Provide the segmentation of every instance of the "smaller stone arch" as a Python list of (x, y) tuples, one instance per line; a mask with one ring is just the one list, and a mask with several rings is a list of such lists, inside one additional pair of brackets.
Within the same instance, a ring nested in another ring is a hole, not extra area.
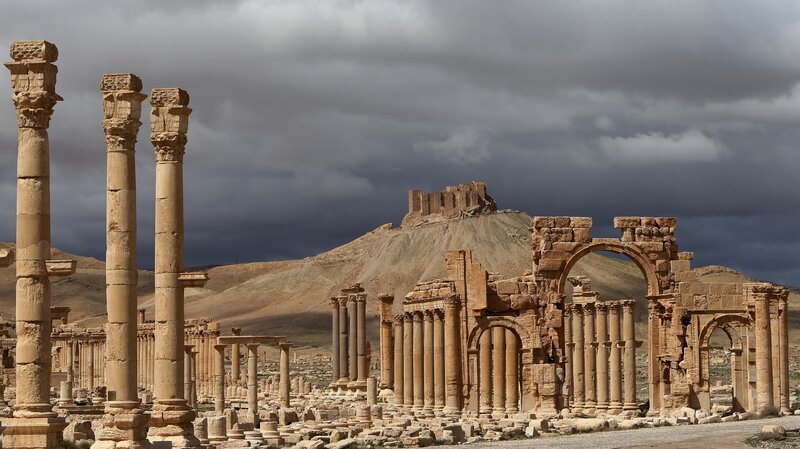
[[(721, 328), (728, 336), (732, 343), (732, 349), (741, 349), (741, 339), (742, 335), (737, 331), (736, 327), (743, 327), (749, 330), (752, 328), (753, 323), (749, 316), (738, 314), (723, 314), (715, 316), (704, 325), (699, 335), (700, 350), (705, 350), (709, 348), (710, 337), (717, 328)], [(738, 342), (738, 346), (734, 345)]]
[(520, 339), (521, 349), (530, 349), (533, 347), (531, 335), (526, 328), (520, 325), (513, 317), (499, 316), (490, 316), (486, 317), (481, 317), (476, 319), (477, 323), (469, 332), (467, 339), (467, 344), (468, 350), (477, 351), (478, 347), (478, 342), (482, 333), (487, 330), (493, 327), (503, 327), (508, 329), (515, 333)]
[(747, 363), (746, 361), (747, 353), (744, 349), (744, 338), (754, 324), (747, 314), (735, 314), (729, 313), (716, 315), (703, 326), (698, 337), (698, 365), (699, 378), (696, 386), (702, 409), (711, 407), (710, 396), (710, 338), (717, 329), (722, 330), (727, 336), (732, 344), (730, 348), (735, 357), (731, 362), (731, 371), (733, 387), (732, 403), (735, 411), (749, 410), (748, 389)]

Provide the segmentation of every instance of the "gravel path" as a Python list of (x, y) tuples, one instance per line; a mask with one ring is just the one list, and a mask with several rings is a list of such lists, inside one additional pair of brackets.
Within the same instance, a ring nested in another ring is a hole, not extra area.
[[(497, 442), (485, 442), (467, 445), (468, 448), (492, 448), (515, 449), (530, 448), (577, 449), (581, 448), (600, 449), (609, 449), (639, 447), (679, 447), (672, 444), (696, 440), (684, 447), (699, 448), (706, 447), (711, 448), (748, 447), (724, 443), (727, 442), (742, 441), (751, 435), (757, 433), (765, 424), (779, 424), (788, 429), (800, 429), (800, 415), (787, 417), (702, 425), (686, 425), (670, 427), (648, 428), (619, 431), (613, 431), (549, 437), (538, 437), (533, 439)], [(453, 448), (466, 446), (437, 446), (441, 448)]]

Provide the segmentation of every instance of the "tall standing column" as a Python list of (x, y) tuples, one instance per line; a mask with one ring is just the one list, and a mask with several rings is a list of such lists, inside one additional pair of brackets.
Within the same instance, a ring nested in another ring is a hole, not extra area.
[(564, 304), (564, 326), (565, 356), (566, 359), (565, 364), (565, 407), (569, 408), (572, 407), (574, 386), (573, 373), (573, 357), (574, 345), (572, 333), (572, 317), (573, 313), (572, 308), (572, 304)]
[(193, 345), (184, 345), (184, 365), (186, 368), (184, 371), (184, 396), (187, 400), (187, 404), (194, 406), (191, 401), (192, 393), (192, 375), (191, 371)]
[(340, 375), (339, 384), (340, 388), (345, 388), (349, 380), (349, 339), (356, 337), (348, 335), (348, 312), (347, 303), (348, 301), (346, 297), (339, 297), (339, 327), (340, 331), (339, 340), (339, 347), (340, 351), (339, 355)]
[(289, 377), (290, 373), (289, 360), (289, 352), (291, 345), (287, 343), (280, 345), (280, 399), (281, 407), (290, 408), (290, 381)]
[(518, 378), (519, 366), (518, 362), (519, 354), (519, 342), (516, 334), (507, 330), (505, 342), (506, 348), (505, 360), (506, 364), (505, 368), (506, 374), (506, 401), (505, 408), (507, 415), (516, 414), (519, 410), (519, 376)]
[(762, 415), (767, 415), (775, 412), (773, 393), (773, 384), (771, 338), (770, 308), (768, 295), (761, 293), (755, 294), (755, 325), (756, 359), (757, 412)]
[(482, 332), (479, 341), (479, 356), (480, 360), (479, 377), (479, 413), (482, 415), (489, 415), (492, 411), (492, 402), (493, 398), (492, 389), (492, 332), (489, 328)]
[(366, 390), (366, 380), (368, 376), (367, 353), (366, 322), (366, 294), (361, 294), (356, 297), (356, 313), (357, 335), (357, 379), (357, 385), (359, 389)]
[(635, 350), (636, 346), (634, 320), (634, 300), (626, 300), (621, 302), (623, 311), (623, 320), (624, 358), (624, 399), (623, 410), (638, 410), (636, 399), (636, 361)]
[(338, 298), (334, 297), (330, 300), (332, 308), (332, 344), (331, 355), (332, 377), (331, 387), (337, 386), (340, 376), (339, 356), (340, 348), (339, 336), (340, 332), (339, 325), (339, 303)]
[(598, 412), (604, 412), (608, 410), (609, 406), (609, 395), (608, 388), (609, 384), (608, 371), (608, 327), (607, 323), (608, 307), (603, 303), (596, 303), (596, 334), (597, 350), (596, 354), (597, 384), (597, 408)]
[(505, 335), (506, 329), (500, 326), (492, 328), (492, 339), (493, 375), (493, 413), (505, 414), (505, 396), (506, 388), (505, 384), (506, 380), (505, 375)]
[(451, 294), (444, 300), (444, 338), (445, 368), (445, 405), (443, 412), (448, 415), (459, 415), (463, 406), (462, 395), (461, 347), (460, 320), (461, 301), (459, 295)]
[(788, 291), (779, 297), (779, 322), (778, 322), (780, 341), (779, 351), (780, 365), (780, 410), (787, 414), (791, 412), (790, 405), (789, 374), (789, 366), (788, 362), (789, 358), (788, 351), (789, 347), (788, 332)]
[[(144, 427), (148, 420), (141, 407), (137, 392), (135, 374), (148, 366), (144, 359), (137, 359), (137, 307), (136, 288), (138, 281), (136, 246), (136, 140), (141, 123), (142, 102), (148, 96), (141, 93), (143, 83), (135, 74), (104, 74), (99, 86), (103, 94), (103, 130), (106, 136), (107, 175), (106, 180), (106, 309), (108, 313), (108, 322), (106, 326), (106, 340), (115, 350), (106, 352), (106, 364), (108, 377), (106, 383), (109, 401), (105, 403), (105, 420), (115, 432), (101, 432), (98, 441), (127, 441), (129, 445), (140, 444), (145, 440)], [(116, 425), (114, 417), (118, 415), (122, 418), (132, 419), (133, 425)]]
[(395, 406), (399, 408), (403, 407), (404, 387), (404, 383), (403, 344), (404, 340), (403, 329), (403, 315), (396, 315), (393, 321), (394, 325), (393, 342), (393, 372), (394, 376), (393, 383), (393, 402)]
[(226, 345), (222, 344), (215, 344), (214, 347), (216, 356), (215, 365), (215, 412), (220, 416), (224, 413), (225, 407), (225, 349)]
[(620, 306), (619, 302), (608, 303), (609, 312), (608, 314), (610, 337), (610, 355), (609, 359), (610, 371), (610, 393), (609, 414), (618, 414), (622, 412), (622, 386), (621, 363), (621, 347), (620, 318), (619, 314)]
[(57, 67), (53, 64), (59, 53), (54, 45), (45, 41), (18, 41), (11, 44), (10, 55), (14, 61), (5, 63), (11, 73), (12, 97), (18, 120), (16, 243), (16, 372), (17, 388), (13, 419), (3, 419), (3, 448), (37, 447), (42, 448), (60, 447), (66, 422), (52, 410), (50, 402), (51, 346), (51, 292), (46, 262), (50, 257), (50, 193), (48, 128), (54, 105), (63, 98), (55, 93)]
[(434, 395), (434, 411), (438, 412), (443, 410), (445, 403), (445, 354), (444, 317), (442, 310), (437, 309), (433, 311), (433, 366), (434, 388), (433, 397)]
[(423, 361), (423, 373), (424, 397), (423, 410), (428, 414), (432, 414), (434, 406), (434, 345), (434, 334), (433, 314), (431, 310), (426, 310), (423, 314), (423, 340), (424, 344)]
[(403, 407), (406, 409), (412, 409), (414, 401), (414, 392), (413, 345), (413, 327), (412, 318), (409, 313), (402, 314), (403, 324)]
[(379, 297), (381, 307), (380, 312), (380, 388), (394, 388), (393, 346), (392, 333), (393, 323), (392, 308), (394, 300), (394, 296), (382, 293)]
[(585, 383), (584, 360), (584, 340), (583, 309), (582, 304), (578, 303), (573, 303), (572, 307), (573, 313), (572, 317), (574, 350), (573, 355), (573, 407), (572, 411), (576, 413), (582, 412), (585, 405)]
[(156, 154), (155, 273), (155, 341), (156, 346), (155, 363), (155, 397), (148, 436), (151, 441), (170, 441), (173, 447), (190, 448), (200, 447), (200, 443), (193, 433), (193, 424), (196, 414), (187, 404), (181, 385), (185, 367), (183, 361), (184, 327), (184, 288), (179, 277), (184, 270), (183, 205), (183, 157), (187, 139), (188, 117), (192, 110), (188, 107), (189, 95), (181, 89), (154, 89), (151, 94), (151, 140)]
[(248, 413), (252, 415), (252, 421), (256, 430), (259, 426), (258, 399), (258, 383), (257, 379), (258, 355), (258, 344), (248, 344), (247, 386), (247, 391)]
[(91, 342), (87, 342), (88, 351), (87, 352), (87, 380), (86, 387), (88, 392), (90, 398), (94, 389), (95, 361), (95, 347), (94, 342), (89, 341)]
[(347, 303), (348, 323), (348, 345), (349, 361), (348, 371), (349, 375), (348, 380), (348, 388), (355, 388), (355, 382), (358, 378), (358, 346), (359, 340), (358, 329), (359, 329), (357, 317), (357, 305), (355, 300), (351, 299)]
[(584, 386), (585, 390), (585, 396), (584, 413), (592, 414), (596, 412), (597, 401), (596, 384), (597, 379), (596, 370), (596, 344), (595, 340), (596, 336), (595, 327), (595, 307), (594, 303), (583, 303), (584, 327), (584, 356), (585, 382)]
[(413, 410), (420, 411), (424, 408), (424, 397), (425, 393), (424, 386), (424, 341), (423, 320), (421, 312), (415, 312), (413, 315), (413, 372), (414, 385), (413, 390), (414, 395), (413, 406)]

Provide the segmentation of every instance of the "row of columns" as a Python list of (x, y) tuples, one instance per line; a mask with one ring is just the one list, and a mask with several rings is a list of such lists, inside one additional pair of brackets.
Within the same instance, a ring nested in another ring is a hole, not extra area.
[(393, 374), (394, 399), (397, 406), (417, 412), (423, 415), (432, 415), (436, 413), (455, 414), (460, 412), (463, 402), (461, 390), (462, 381), (461, 364), (460, 312), (461, 300), (456, 294), (443, 299), (443, 308), (409, 312), (394, 317), (394, 331), (391, 342), (386, 340), (385, 348), (393, 348), (393, 357), (382, 357), (388, 364), (391, 360), (391, 369), (385, 370)]
[(634, 300), (587, 302), (567, 304), (565, 310), (565, 340), (567, 348), (566, 375), (571, 411), (591, 414), (602, 412), (617, 414), (625, 410), (637, 410), (636, 393), (636, 348), (639, 343), (635, 338), (634, 315)]
[(341, 389), (351, 389), (366, 390), (366, 382), (369, 375), (367, 360), (366, 313), (366, 294), (359, 293), (351, 295), (331, 298), (332, 312), (332, 354), (331, 358), (333, 371), (332, 386)]
[(503, 327), (493, 327), (483, 331), (479, 339), (479, 413), (484, 415), (513, 414), (519, 412), (520, 386), (520, 344), (518, 336), (513, 332)]
[(155, 374), (154, 372), (155, 348), (155, 337), (152, 330), (142, 330), (137, 335), (137, 381), (139, 388), (151, 391), (153, 390)]
[(756, 401), (756, 411), (762, 415), (775, 414), (778, 410), (786, 412), (790, 410), (789, 374), (788, 365), (788, 291), (784, 288), (762, 283), (746, 284), (746, 294), (749, 303), (753, 305), (755, 326), (754, 332), (755, 336)]
[(212, 397), (214, 394), (215, 376), (214, 361), (214, 346), (220, 333), (218, 329), (198, 329), (196, 330), (187, 330), (185, 338), (185, 344), (193, 347), (197, 354), (195, 363), (196, 375), (195, 373), (196, 390), (195, 394), (201, 397)]

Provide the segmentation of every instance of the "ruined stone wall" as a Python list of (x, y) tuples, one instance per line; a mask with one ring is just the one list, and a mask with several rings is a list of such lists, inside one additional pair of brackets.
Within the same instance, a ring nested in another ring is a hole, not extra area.
[(460, 184), (452, 186), (448, 186), (442, 191), (429, 193), (418, 190), (411, 190), (408, 195), (409, 205), (408, 214), (403, 218), (402, 226), (407, 227), (441, 220), (489, 213), (497, 210), (496, 203), (492, 197), (488, 195), (485, 182), (481, 181), (474, 181), (469, 184)]

